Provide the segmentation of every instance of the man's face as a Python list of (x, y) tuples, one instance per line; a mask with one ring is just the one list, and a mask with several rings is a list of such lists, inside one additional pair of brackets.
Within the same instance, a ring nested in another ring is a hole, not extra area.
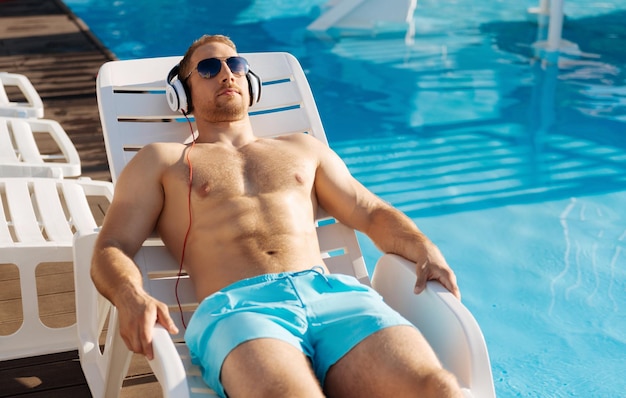
[(196, 69), (197, 63), (206, 58), (217, 58), (223, 60), (237, 55), (235, 50), (223, 43), (214, 42), (198, 47), (191, 57), (192, 72), (187, 81), (188, 87), (190, 88), (195, 117), (205, 119), (211, 122), (230, 122), (242, 119), (247, 113), (249, 101), (249, 96), (246, 77), (242, 74), (233, 74), (224, 61), (217, 75), (207, 79), (200, 76)]

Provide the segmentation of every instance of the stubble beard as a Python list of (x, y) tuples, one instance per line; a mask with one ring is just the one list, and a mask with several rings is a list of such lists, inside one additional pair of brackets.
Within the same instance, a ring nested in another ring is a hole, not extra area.
[(229, 100), (221, 103), (217, 103), (207, 109), (207, 119), (213, 122), (230, 122), (240, 120), (244, 117), (246, 111), (243, 102), (242, 96), (240, 99), (232, 98)]

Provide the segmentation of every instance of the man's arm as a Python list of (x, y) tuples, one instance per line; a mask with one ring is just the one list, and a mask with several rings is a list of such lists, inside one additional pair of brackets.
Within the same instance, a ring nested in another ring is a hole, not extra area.
[(163, 205), (163, 192), (161, 184), (158, 150), (153, 146), (148, 146), (137, 153), (121, 174), (116, 184), (113, 200), (108, 210), (96, 242), (92, 259), (91, 276), (98, 291), (117, 307), (120, 326), (120, 333), (129, 349), (152, 359), (152, 330), (157, 321), (173, 334), (177, 332), (166, 305), (154, 299), (143, 290), (141, 273), (132, 259), (143, 243), (154, 229)]
[(415, 263), (417, 278), (414, 291), (419, 294), (426, 286), (427, 280), (437, 280), (460, 299), (460, 294), (454, 274), (439, 250), (419, 229), (410, 218), (372, 193), (353, 177), (342, 160), (331, 150), (321, 144), (316, 149), (320, 154), (320, 161), (315, 182), (315, 191), (320, 205), (330, 214), (349, 227), (362, 231), (369, 236), (379, 249), (386, 253), (397, 254)]

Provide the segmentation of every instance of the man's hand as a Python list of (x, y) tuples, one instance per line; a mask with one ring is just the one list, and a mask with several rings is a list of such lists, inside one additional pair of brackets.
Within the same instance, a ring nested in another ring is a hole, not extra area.
[(177, 334), (178, 330), (169, 314), (167, 305), (155, 299), (151, 296), (144, 292), (138, 293), (130, 293), (122, 300), (115, 300), (119, 303), (124, 303), (117, 306), (118, 312), (120, 330), (120, 334), (126, 345), (132, 352), (144, 355), (148, 360), (152, 360), (154, 356), (152, 345), (152, 334), (155, 324), (160, 324), (171, 334)]
[(437, 247), (433, 244), (429, 242), (424, 246), (426, 253), (424, 260), (416, 263), (416, 273), (417, 277), (414, 290), (415, 294), (421, 293), (426, 287), (428, 280), (434, 280), (438, 281), (456, 297), (460, 300), (461, 296), (454, 273)]

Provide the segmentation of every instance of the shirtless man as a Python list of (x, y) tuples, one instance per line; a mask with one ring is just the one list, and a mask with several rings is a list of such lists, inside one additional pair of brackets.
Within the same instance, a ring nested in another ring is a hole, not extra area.
[[(186, 330), (186, 341), (208, 384), (222, 396), (246, 397), (462, 397), (454, 376), (442, 369), (432, 349), (418, 331), (353, 278), (329, 274), (320, 255), (313, 217), (319, 204), (344, 224), (366, 233), (383, 252), (399, 254), (417, 264), (416, 294), (424, 289), (427, 280), (436, 279), (459, 298), (455, 276), (436, 246), (420, 232), (410, 219), (374, 195), (353, 178), (340, 158), (324, 144), (303, 133), (275, 139), (258, 139), (254, 134), (247, 114), (250, 101), (246, 65), (228, 58), (238, 56), (234, 44), (225, 36), (204, 36), (190, 47), (177, 74), (187, 86), (199, 133), (194, 146), (175, 143), (155, 143), (142, 148), (124, 170), (117, 181), (114, 198), (96, 243), (91, 274), (97, 289), (118, 308), (121, 335), (129, 349), (152, 359), (152, 329), (157, 322), (173, 333), (177, 331), (165, 305), (144, 292), (140, 273), (131, 259), (155, 228), (176, 259), (184, 255), (185, 268), (194, 283), (200, 305)], [(193, 170), (190, 201), (193, 221), (188, 221), (189, 161)]]

